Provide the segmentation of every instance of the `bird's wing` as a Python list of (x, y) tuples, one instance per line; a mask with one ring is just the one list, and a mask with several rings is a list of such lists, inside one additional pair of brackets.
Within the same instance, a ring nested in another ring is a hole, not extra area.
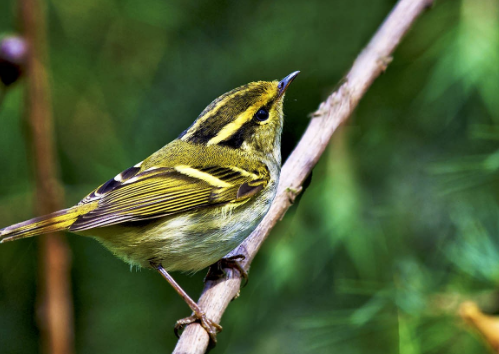
[(79, 231), (133, 221), (146, 220), (212, 206), (247, 200), (255, 195), (265, 187), (271, 178), (267, 168), (263, 164), (255, 171), (249, 171), (240, 168), (215, 166), (209, 167), (192, 167), (185, 165), (180, 165), (169, 167), (150, 168), (144, 171), (140, 171), (140, 167), (136, 166), (124, 171), (89, 194), (79, 205), (83, 206), (90, 203), (97, 204), (96, 208), (79, 216), (69, 229), (73, 231)]

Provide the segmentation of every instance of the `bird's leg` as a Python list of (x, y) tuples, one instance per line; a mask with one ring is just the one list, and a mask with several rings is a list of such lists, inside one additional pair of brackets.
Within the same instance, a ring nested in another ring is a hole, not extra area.
[(184, 300), (193, 312), (193, 315), (177, 321), (174, 331), (177, 337), (179, 337), (179, 332), (186, 326), (194, 322), (199, 321), (202, 327), (206, 330), (214, 344), (216, 344), (216, 334), (222, 331), (222, 327), (220, 325), (206, 317), (204, 312), (195, 301), (190, 298), (189, 296), (160, 264), (151, 263), (151, 266), (157, 270), (170, 284)]
[(245, 259), (245, 255), (236, 255), (229, 257), (220, 259), (219, 261), (210, 266), (208, 273), (205, 278), (205, 280), (217, 280), (226, 276), (225, 268), (236, 269), (240, 274), (244, 281), (243, 287), (247, 285), (248, 281), (248, 274), (243, 267), (240, 262)]

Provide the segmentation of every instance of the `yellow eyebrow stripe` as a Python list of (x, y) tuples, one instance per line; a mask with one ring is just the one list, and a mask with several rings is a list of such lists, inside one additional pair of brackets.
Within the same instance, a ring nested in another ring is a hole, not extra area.
[(203, 115), (199, 117), (194, 123), (192, 127), (190, 127), (188, 131), (181, 139), (185, 141), (189, 140), (208, 119), (216, 115), (221, 107), (225, 106), (229, 100), (230, 100), (235, 96), (242, 93), (238, 91), (228, 95), (215, 104), (215, 106), (213, 107)]
[(238, 116), (235, 120), (227, 124), (221, 129), (217, 135), (208, 141), (207, 145), (213, 145), (225, 140), (229, 138), (241, 128), (247, 122), (253, 118), (246, 111)]
[(230, 187), (233, 185), (219, 179), (208, 173), (200, 171), (186, 165), (175, 165), (175, 170), (185, 175), (202, 180), (215, 187), (220, 187), (225, 188)]

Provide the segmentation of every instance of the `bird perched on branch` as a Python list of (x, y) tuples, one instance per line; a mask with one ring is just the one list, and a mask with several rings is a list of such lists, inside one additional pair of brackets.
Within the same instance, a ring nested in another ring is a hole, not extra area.
[(276, 193), (281, 166), (281, 134), (283, 123), (283, 98), (287, 88), (299, 72), (294, 72), (280, 81), (257, 81), (237, 88), (215, 99), (179, 137), (136, 165), (122, 172), (93, 191), (75, 206), (10, 226), (0, 230), (1, 243), (52, 232), (67, 230), (81, 235), (94, 237), (117, 256), (132, 265), (157, 269), (184, 299), (195, 314), (177, 322), (177, 329), (198, 320), (214, 340), (221, 327), (206, 317), (203, 311), (169, 275), (168, 271), (180, 271), (195, 272), (215, 263), (240, 244), (256, 227), (268, 211)]

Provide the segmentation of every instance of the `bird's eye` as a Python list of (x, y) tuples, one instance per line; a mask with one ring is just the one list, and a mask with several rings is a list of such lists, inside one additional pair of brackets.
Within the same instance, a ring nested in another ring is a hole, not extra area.
[(258, 121), (264, 121), (268, 119), (269, 117), (269, 113), (267, 109), (263, 108), (262, 108), (258, 110), (254, 116), (254, 119)]

